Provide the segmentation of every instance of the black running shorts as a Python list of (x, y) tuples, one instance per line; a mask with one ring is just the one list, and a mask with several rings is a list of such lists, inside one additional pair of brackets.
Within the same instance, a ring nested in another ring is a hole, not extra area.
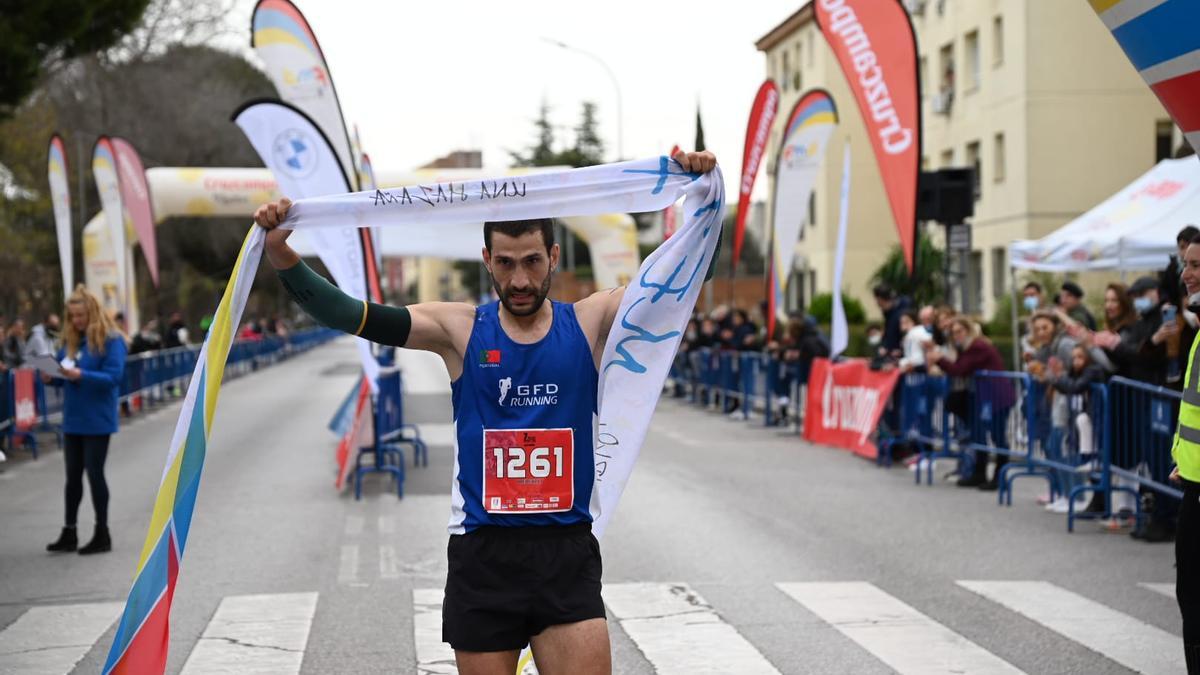
[(526, 646), (531, 638), (550, 626), (606, 617), (601, 592), (602, 566), (598, 542), (591, 532), (590, 522), (575, 525), (554, 527), (481, 527), (467, 534), (451, 536), (448, 545), (448, 574), (443, 607), (443, 640), (457, 650), (483, 652), (516, 650)]

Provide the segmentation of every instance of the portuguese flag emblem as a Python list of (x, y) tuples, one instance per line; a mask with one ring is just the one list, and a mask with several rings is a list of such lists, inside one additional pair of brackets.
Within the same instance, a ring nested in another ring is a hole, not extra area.
[(497, 349), (495, 350), (481, 350), (479, 363), (483, 364), (500, 364), (501, 358), (501, 351)]

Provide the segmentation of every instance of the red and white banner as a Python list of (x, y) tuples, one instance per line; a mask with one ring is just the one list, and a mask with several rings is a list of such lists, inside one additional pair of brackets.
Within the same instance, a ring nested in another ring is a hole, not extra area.
[(351, 457), (357, 457), (358, 448), (368, 444), (373, 433), (373, 421), (370, 413), (371, 393), (366, 377), (360, 379), (355, 402), (353, 420), (340, 440), (335, 452), (335, 458), (337, 465), (337, 474), (335, 486), (339, 492), (343, 489), (350, 474), (354, 467), (350, 462)]
[(870, 137), (909, 270), (913, 269), (915, 238), (917, 181), (920, 167), (921, 141), (920, 98), (915, 35), (907, 12), (899, 0), (816, 0), (814, 4), (816, 21), (834, 53), (857, 101)]
[(48, 151), (48, 178), (56, 228), (63, 287), (63, 298), (68, 297), (73, 289), (73, 254), (70, 198), (67, 172), (68, 168), (64, 143), (57, 133), (51, 136)]
[(852, 359), (834, 364), (827, 359), (814, 359), (809, 378), (803, 437), (815, 443), (848, 449), (859, 455), (872, 459), (877, 456), (878, 450), (870, 437), (887, 405), (899, 376), (899, 371), (871, 371), (866, 360)]
[(745, 141), (735, 229), (733, 256), (731, 260), (731, 269), (736, 269), (744, 239), (744, 231), (751, 204), (751, 195), (763, 154), (773, 123), (778, 111), (779, 97), (778, 89), (773, 80), (767, 79), (760, 87), (754, 100), (747, 126)]
[(159, 274), (156, 239), (155, 221), (151, 204), (151, 198), (143, 164), (138, 153), (131, 143), (119, 137), (111, 137), (111, 142), (117, 164), (118, 182), (124, 208), (130, 219), (150, 272), (153, 284), (157, 287), (159, 282)]
[(35, 399), (35, 378), (37, 371), (31, 368), (21, 368), (13, 370), (14, 379), (15, 427), (17, 431), (28, 431), (35, 425), (37, 413)]

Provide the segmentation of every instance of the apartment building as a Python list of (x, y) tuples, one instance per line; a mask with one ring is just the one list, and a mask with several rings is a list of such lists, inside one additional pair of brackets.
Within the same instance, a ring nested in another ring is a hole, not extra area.
[[(905, 0), (917, 37), (922, 95), (922, 169), (974, 166), (977, 178), (973, 239), (965, 277), (958, 283), (966, 309), (987, 316), (1011, 286), (1006, 248), (1012, 240), (1041, 237), (1086, 211), (1172, 153), (1181, 140), (1169, 117), (1086, 2), (1051, 0)], [(812, 5), (808, 3), (755, 43), (766, 56), (767, 74), (779, 83), (782, 96), (779, 120), (784, 120), (801, 93), (817, 86), (829, 91), (837, 104), (840, 121), (816, 186), (810, 218), (798, 248), (789, 304), (802, 305), (815, 293), (831, 291), (843, 143), (848, 139), (852, 149), (852, 184), (844, 289), (873, 309), (869, 278), (898, 240), (861, 114), (837, 62), (814, 21)], [(773, 132), (766, 156), (774, 160), (782, 121)], [(932, 223), (921, 226), (941, 241), (943, 228)], [(766, 167), (768, 181), (773, 181), (773, 160)]]

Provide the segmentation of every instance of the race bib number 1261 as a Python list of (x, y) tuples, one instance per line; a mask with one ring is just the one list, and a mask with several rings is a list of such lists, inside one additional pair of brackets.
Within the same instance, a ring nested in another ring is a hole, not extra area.
[(539, 429), (495, 430), (485, 429), (483, 436), (483, 506), (489, 513), (508, 514), (562, 512), (572, 509), (574, 492), (573, 471), (573, 429)]

